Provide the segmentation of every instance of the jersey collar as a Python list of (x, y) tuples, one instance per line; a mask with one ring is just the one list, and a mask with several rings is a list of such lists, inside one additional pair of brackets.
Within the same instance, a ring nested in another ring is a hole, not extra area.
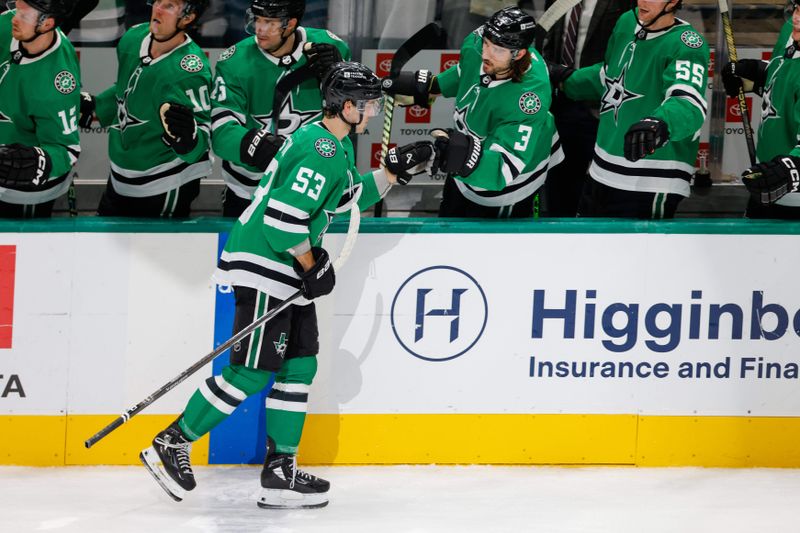
[(43, 59), (58, 49), (62, 43), (60, 30), (54, 30), (55, 38), (53, 42), (49, 48), (43, 52), (35, 56), (28, 56), (22, 48), (20, 42), (12, 37), (10, 44), (10, 54), (13, 62), (22, 65), (30, 64)]
[(278, 58), (263, 50), (258, 44), (256, 36), (253, 36), (257, 48), (262, 54), (267, 59), (276, 66), (287, 68), (297, 63), (301, 58), (303, 54), (303, 50), (304, 46), (307, 41), (307, 36), (305, 28), (298, 26), (295, 30), (295, 46), (293, 51), (288, 55)]
[(152, 33), (148, 33), (143, 40), (140, 47), (139, 57), (142, 64), (146, 66), (155, 64), (161, 61), (177, 51), (193, 42), (192, 38), (187, 34), (185, 32), (185, 38), (184, 42), (180, 44), (173, 49), (155, 59), (150, 56), (150, 48), (153, 41)]
[(664, 35), (676, 28), (678, 28), (688, 24), (688, 23), (676, 17), (675, 22), (672, 26), (659, 30), (653, 31), (643, 28), (638, 21), (634, 30), (634, 34), (637, 40), (643, 41), (655, 39)]
[(800, 57), (800, 49), (793, 39), (790, 33), (788, 37), (784, 47), (784, 59), (795, 59)]
[(502, 80), (495, 80), (492, 76), (485, 73), (482, 63), (481, 65), (479, 77), (481, 87), (486, 88), (494, 88), (511, 81), (511, 78), (507, 78)]

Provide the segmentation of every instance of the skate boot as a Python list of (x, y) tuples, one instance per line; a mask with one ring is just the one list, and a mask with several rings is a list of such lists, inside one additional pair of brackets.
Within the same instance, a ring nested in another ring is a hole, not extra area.
[(191, 441), (185, 438), (176, 421), (167, 428), (156, 436), (152, 442), (152, 446), (142, 451), (139, 456), (141, 461), (157, 482), (175, 501), (182, 501), (186, 491), (194, 490), (196, 484), (190, 462)]
[(258, 506), (262, 508), (279, 509), (302, 508), (317, 508), (327, 506), (328, 499), (329, 482), (298, 469), (295, 455), (271, 453), (270, 448), (274, 449), (274, 445), (268, 448), (268, 454), (261, 475), (261, 484), (262, 488), (258, 501)]

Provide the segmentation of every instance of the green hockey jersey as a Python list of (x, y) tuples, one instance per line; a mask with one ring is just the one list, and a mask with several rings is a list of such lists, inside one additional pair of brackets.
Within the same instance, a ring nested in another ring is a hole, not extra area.
[[(757, 157), (760, 162), (767, 162), (779, 155), (791, 155), (800, 158), (800, 53), (792, 38), (792, 20), (785, 23), (776, 42), (768, 68), (761, 109), (761, 122), (758, 133)], [(787, 194), (775, 203), (779, 205), (800, 207), (800, 192)]]
[(323, 236), (335, 214), (349, 212), (353, 202), (357, 202), (360, 209), (364, 209), (378, 201), (388, 188), (383, 170), (361, 175), (356, 170), (352, 143), (347, 136), (341, 142), (323, 126), (321, 121), (303, 126), (287, 140), (267, 169), (254, 195), (253, 200), (234, 225), (220, 258), (214, 278), (219, 284), (249, 287), (281, 299), (287, 298), (300, 288), (300, 281), (292, 267), (293, 257), (288, 250), (308, 243), (312, 246), (321, 246)]
[(284, 137), (288, 137), (302, 125), (321, 119), (321, 94), (318, 82), (313, 76), (299, 85), (288, 95), (280, 112), (278, 125), (272, 124), (274, 90), (278, 82), (290, 73), (304, 66), (307, 61), (302, 52), (305, 42), (333, 44), (338, 48), (345, 60), (350, 60), (350, 51), (346, 44), (330, 31), (300, 27), (296, 31), (296, 40), (294, 52), (284, 58), (279, 59), (263, 51), (258, 45), (255, 37), (249, 37), (222, 52), (217, 63), (212, 94), (212, 141), (214, 153), (223, 160), (222, 169), (223, 177), (229, 189), (240, 198), (250, 199), (263, 174), (258, 169), (242, 163), (240, 159), (240, 147), (243, 136), (252, 128), (266, 128)]
[[(709, 60), (709, 49), (702, 37), (686, 22), (676, 18), (676, 25), (657, 31), (648, 31), (641, 28), (634, 12), (630, 11), (620, 17), (610, 39), (604, 62), (577, 70), (563, 83), (566, 95), (575, 100), (600, 101), (600, 121), (593, 161), (589, 170), (590, 176), (598, 182), (620, 190), (660, 193), (671, 193), (688, 196), (699, 144), (700, 130), (707, 114), (705, 92)], [(624, 137), (630, 126), (646, 117), (662, 119), (668, 126), (669, 142), (649, 156), (636, 162), (624, 159)]]
[(80, 153), (79, 133), (77, 124), (80, 102), (80, 72), (77, 56), (71, 43), (60, 30), (56, 30), (54, 43), (49, 49), (35, 57), (27, 57), (21, 49), (20, 42), (13, 38), (11, 21), (16, 11), (11, 10), (0, 15), (0, 144), (18, 143), (29, 146), (38, 146), (48, 154), (52, 162), (51, 174), (43, 187), (35, 192), (25, 192), (0, 187), (0, 200), (12, 204), (34, 205), (56, 199), (68, 190), (72, 177), (72, 170)]
[[(203, 51), (187, 36), (183, 43), (168, 53), (154, 59), (149, 55), (152, 38), (148, 24), (139, 24), (126, 32), (117, 47), (118, 67), (117, 82), (97, 97), (96, 113), (102, 125), (111, 127), (109, 134), (109, 156), (111, 163), (111, 181), (115, 190), (123, 196), (136, 197), (149, 197), (165, 193), (193, 180), (209, 175), (211, 168), (209, 149), (210, 137), (210, 92), (211, 72)], [(180, 156), (162, 141), (164, 131), (160, 118), (160, 106), (166, 102), (180, 103), (193, 109), (197, 127), (197, 145), (191, 152)]]
[(520, 82), (493, 79), (484, 73), (482, 63), (482, 35), (480, 29), (467, 36), (462, 44), (460, 62), (436, 77), (444, 97), (455, 97), (455, 129), (482, 142), (482, 154), (478, 167), (467, 177), (455, 176), (455, 183), (464, 197), (476, 204), (493, 207), (512, 205), (532, 195), (545, 181), (549, 167), (558, 164), (563, 158), (553, 118), (549, 111), (551, 100), (551, 90), (545, 62), (536, 50), (531, 49), (532, 64)]

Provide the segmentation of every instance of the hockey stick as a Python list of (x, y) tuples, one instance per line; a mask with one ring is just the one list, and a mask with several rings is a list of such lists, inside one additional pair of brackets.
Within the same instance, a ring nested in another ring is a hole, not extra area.
[(579, 4), (581, 0), (556, 0), (542, 15), (542, 16), (537, 23), (537, 27), (541, 29), (544, 33), (548, 32), (556, 22), (557, 22), (569, 12), (575, 5)]
[[(313, 77), (313, 73), (308, 66), (308, 64), (306, 64), (291, 72), (280, 80), (275, 87), (272, 106), (271, 125), (272, 133), (278, 136), (280, 114), (283, 104), (289, 93), (302, 83), (307, 80)], [(311, 43), (306, 42), (304, 46), (304, 51), (309, 49)]]
[[(751, 124), (743, 87), (740, 87), (738, 94), (738, 105), (741, 115), (748, 153), (751, 165), (755, 165), (757, 163), (753, 129)], [(737, 51), (735, 46), (731, 20), (727, 0), (718, 0), (718, 1), (728, 52), (729, 59), (732, 63), (737, 61)]]
[[(95, 444), (174, 388), (227, 350), (236, 343), (244, 339), (256, 329), (270, 320), (290, 305), (301, 296), (301, 291), (298, 290), (273, 309), (250, 324), (212, 351), (140, 402), (126, 411), (109, 424), (85, 441), (85, 447), (90, 448)], [(343, 266), (354, 246), (360, 224), (360, 214), (357, 204), (354, 200), (351, 210), (351, 217), (349, 222), (347, 235), (341, 251), (334, 263), (334, 269), (338, 270)]]

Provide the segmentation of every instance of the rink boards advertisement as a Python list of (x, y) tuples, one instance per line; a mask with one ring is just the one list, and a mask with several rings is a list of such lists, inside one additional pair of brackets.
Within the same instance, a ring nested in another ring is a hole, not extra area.
[[(312, 390), (300, 460), (313, 463), (553, 463), (797, 465), (800, 363), (800, 287), (792, 282), (800, 256), (795, 225), (735, 222), (695, 224), (591, 223), (492, 224), (365, 220), (356, 248), (337, 276), (337, 290), (317, 303), (321, 338), (319, 369)], [(82, 441), (229, 338), (233, 312), (231, 288), (214, 286), (211, 277), (224, 235), (222, 223), (168, 224), (163, 232), (101, 233), (102, 222), (90, 221), (97, 227), (89, 232), (3, 233), (0, 251), (0, 464), (72, 464), (135, 463), (138, 451), (181, 410), (200, 382), (225, 365), (224, 357), (197, 373), (89, 451)], [(195, 447), (196, 461), (213, 463), (258, 462), (263, 454), (263, 396), (253, 398)], [(338, 225), (325, 243), (335, 256), (344, 238)], [(17, 435), (47, 435), (34, 450)]]

